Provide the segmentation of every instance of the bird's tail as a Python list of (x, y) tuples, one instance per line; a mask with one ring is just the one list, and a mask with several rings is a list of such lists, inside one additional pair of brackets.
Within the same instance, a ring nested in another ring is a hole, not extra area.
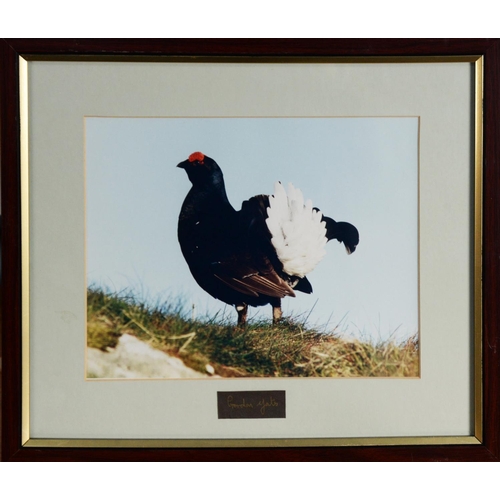
[(355, 226), (346, 222), (337, 222), (330, 218), (323, 216), (322, 219), (326, 224), (326, 236), (328, 240), (335, 239), (342, 243), (344, 243), (347, 253), (350, 254), (354, 252), (359, 242), (359, 232)]
[(275, 183), (275, 193), (269, 197), (269, 206), (267, 210), (268, 217), (265, 222), (272, 236), (271, 242), (276, 251), (277, 257), (283, 265), (283, 271), (291, 276), (302, 278), (316, 266), (326, 253), (325, 246), (327, 242), (326, 233), (326, 224), (321, 220), (322, 214), (314, 209), (310, 200), (305, 201), (301, 191), (289, 183), (288, 194), (281, 183)]

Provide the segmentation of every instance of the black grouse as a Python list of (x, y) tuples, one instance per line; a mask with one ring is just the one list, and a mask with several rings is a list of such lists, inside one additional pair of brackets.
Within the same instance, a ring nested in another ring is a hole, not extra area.
[(192, 186), (184, 201), (180, 212), (178, 226), (178, 237), (181, 249), (193, 276), (201, 288), (215, 298), (236, 307), (239, 325), (244, 325), (247, 320), (248, 306), (259, 306), (271, 304), (273, 308), (273, 323), (281, 319), (281, 299), (287, 296), (295, 297), (295, 290), (312, 294), (312, 287), (306, 276), (324, 256), (326, 242), (334, 238), (345, 245), (348, 254), (354, 252), (359, 241), (358, 231), (351, 223), (337, 221), (325, 216), (307, 200), (305, 204), (301, 191), (290, 184), (287, 193), (281, 183), (276, 183), (274, 195), (257, 195), (243, 202), (240, 212), (234, 209), (227, 198), (222, 171), (215, 161), (202, 153), (195, 152), (177, 166), (186, 171)]

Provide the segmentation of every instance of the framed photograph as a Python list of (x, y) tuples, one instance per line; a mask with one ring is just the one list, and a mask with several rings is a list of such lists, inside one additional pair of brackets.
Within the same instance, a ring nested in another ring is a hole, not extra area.
[(1, 132), (2, 198), (2, 454), (3, 460), (138, 460), (180, 460), (255, 459), (265, 449), (269, 460), (499, 460), (498, 366), (498, 207), (499, 40), (17, 40), (2, 42)]
[[(171, 118), (85, 117), (86, 186), (87, 378), (98, 379), (297, 377), (419, 377), (418, 320), (418, 117), (395, 117), (247, 118), (215, 117)], [(148, 358), (160, 353), (126, 354), (140, 347), (138, 340), (165, 353), (156, 363)], [(386, 220), (384, 234), (406, 234), (398, 245), (391, 245), (380, 233), (380, 220)], [(310, 192), (321, 212), (305, 199), (302, 190)], [(361, 236), (369, 249), (355, 253)], [(197, 147), (211, 155), (196, 151), (183, 158), (185, 152)], [(360, 212), (372, 219), (363, 223)], [(268, 186), (272, 195), (262, 194)], [(295, 213), (295, 203), (303, 208)]]

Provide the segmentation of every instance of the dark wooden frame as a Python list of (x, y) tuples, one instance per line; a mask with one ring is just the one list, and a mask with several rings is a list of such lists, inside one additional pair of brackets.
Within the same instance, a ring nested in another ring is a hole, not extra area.
[[(234, 39), (148, 39), (144, 40), (104, 39), (8, 39), (0, 42), (0, 123), (2, 230), (2, 350), (3, 354), (2, 395), (2, 459), (20, 461), (46, 460), (55, 461), (83, 460), (116, 461), (166, 460), (173, 461), (220, 461), (224, 460), (267, 461), (331, 460), (354, 461), (400, 461), (411, 460), (498, 461), (500, 457), (500, 324), (498, 311), (500, 299), (500, 39), (494, 39), (312, 39), (260, 39), (256, 40)], [(19, 55), (100, 56), (140, 55), (145, 56), (280, 56), (423, 56), (484, 55), (484, 146), (483, 237), (483, 443), (479, 445), (429, 445), (281, 448), (128, 449), (124, 448), (22, 448), (21, 443), (21, 235), (19, 92), (18, 59)]]

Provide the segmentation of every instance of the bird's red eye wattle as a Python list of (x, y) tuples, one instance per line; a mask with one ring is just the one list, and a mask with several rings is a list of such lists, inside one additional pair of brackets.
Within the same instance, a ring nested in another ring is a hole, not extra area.
[(189, 156), (188, 160), (192, 163), (196, 161), (197, 161), (203, 164), (205, 156), (203, 153), (199, 152), (194, 152)]

